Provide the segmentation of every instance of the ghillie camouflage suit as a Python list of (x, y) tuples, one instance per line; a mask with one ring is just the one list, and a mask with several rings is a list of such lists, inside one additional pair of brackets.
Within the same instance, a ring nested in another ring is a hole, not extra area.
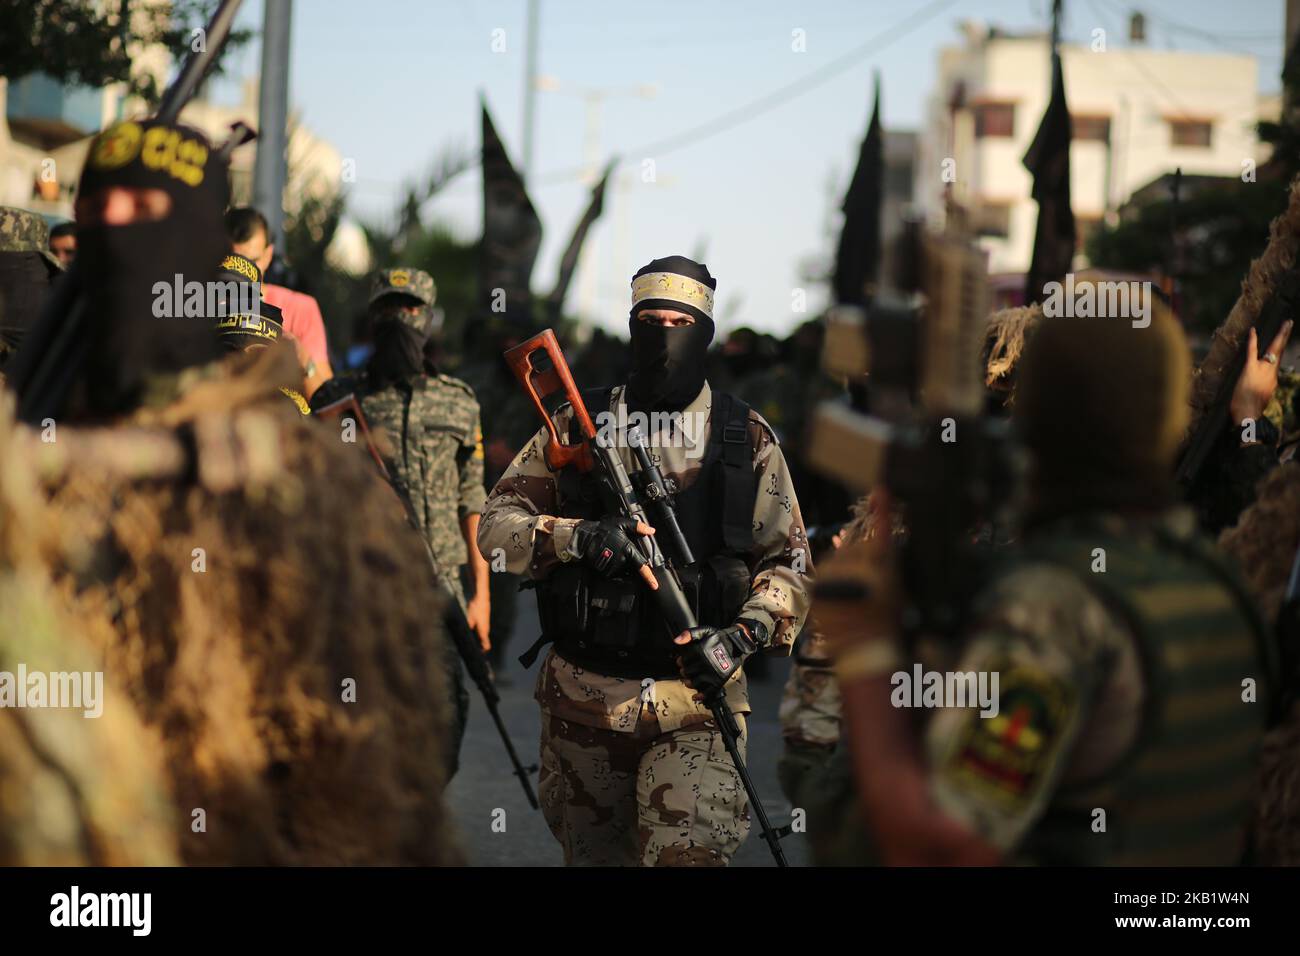
[[(171, 865), (178, 861), (176, 822), (162, 771), (158, 735), (146, 729), (120, 688), (108, 685), (96, 701), (99, 717), (86, 717), (86, 708), (0, 706), (0, 866)], [(23, 666), (28, 673), (86, 675), (101, 667), (90, 647), (78, 639), (75, 622), (63, 613), (37, 549), (41, 502), (28, 459), (7, 453), (0, 477), (0, 669), (10, 679)], [(12, 400), (0, 392), (0, 449), (13, 449)]]
[(453, 864), (462, 860), (443, 801), (446, 713), (440, 609), (422, 546), (357, 445), (344, 444), (337, 432), (303, 416), (275, 387), (296, 371), (284, 350), (268, 350), (193, 369), (159, 383), (144, 406), (109, 429), (58, 427), (52, 443), (29, 431), (23, 452), (41, 457), (48, 494), (42, 557), (83, 630), (149, 726), (162, 736), (184, 862), (200, 864)]
[[(1292, 462), (1274, 468), (1259, 485), (1256, 502), (1242, 514), (1239, 523), (1222, 534), (1218, 543), (1240, 566), (1247, 586), (1255, 596), (1265, 623), (1278, 622), (1289, 575), (1300, 544), (1300, 464)], [(1253, 862), (1271, 865), (1300, 865), (1300, 704), (1295, 700), (1300, 687), (1296, 671), (1298, 647), (1281, 647), (1283, 693), (1291, 695), (1276, 724), (1264, 736), (1259, 763), (1259, 796), (1252, 834)], [(1283, 640), (1294, 640), (1294, 635), (1282, 634)]]

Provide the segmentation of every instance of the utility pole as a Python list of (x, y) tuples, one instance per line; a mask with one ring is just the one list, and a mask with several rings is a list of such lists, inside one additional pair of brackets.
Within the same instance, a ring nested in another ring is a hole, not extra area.
[(287, 176), (288, 85), (292, 0), (264, 0), (257, 149), (255, 161), (253, 187), (254, 205), (266, 216), (270, 234), (267, 239), (272, 242), (283, 241), (284, 193)]
[(522, 175), (526, 185), (531, 179), (534, 159), (534, 125), (537, 84), (537, 57), (539, 22), (539, 0), (527, 0), (525, 80), (523, 110), (522, 154)]
[[(1283, 64), (1285, 68), (1287, 57), (1296, 49), (1297, 43), (1300, 39), (1300, 0), (1286, 0), (1285, 9), (1285, 36), (1283, 54)], [(1288, 87), (1284, 83), (1283, 92), (1282, 114), (1284, 118), (1292, 115), (1293, 111), (1300, 107), (1300, 103), (1296, 102)]]
[[(656, 85), (598, 88), (566, 84), (551, 76), (540, 76), (535, 86), (542, 91), (581, 97), (585, 103), (584, 144), (584, 158), (586, 169), (583, 178), (584, 185), (594, 186), (601, 174), (601, 155), (600, 132), (604, 103), (612, 97), (654, 98), (659, 90)], [(578, 272), (578, 314), (590, 318), (596, 309), (598, 261), (599, 251), (594, 243), (586, 242), (580, 254)]]

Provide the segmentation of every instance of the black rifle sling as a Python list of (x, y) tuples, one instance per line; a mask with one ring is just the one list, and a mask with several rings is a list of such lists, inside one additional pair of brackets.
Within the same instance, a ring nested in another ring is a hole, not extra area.
[(740, 399), (725, 393), (716, 393), (714, 427), (711, 431), (710, 440), (720, 442), (723, 474), (722, 530), (724, 547), (729, 552), (739, 555), (747, 555), (753, 546), (753, 513), (755, 494), (752, 453), (748, 437), (749, 406)]

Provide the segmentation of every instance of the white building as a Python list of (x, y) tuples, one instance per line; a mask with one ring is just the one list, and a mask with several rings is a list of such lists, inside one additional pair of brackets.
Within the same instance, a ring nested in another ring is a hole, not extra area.
[[(1254, 56), (1158, 50), (1139, 45), (1119, 46), (1119, 36), (1094, 37), (1089, 45), (1060, 45), (1065, 91), (1075, 130), (1070, 155), (1072, 206), (1082, 240), (1139, 188), (1180, 166), (1185, 174), (1240, 176), (1245, 162), (1259, 160), (1262, 151), (1253, 130), (1261, 111)], [(971, 23), (963, 23), (964, 44), (940, 50), (938, 86), (933, 93), (922, 138), (916, 199), (928, 221), (942, 222), (946, 195), (968, 209), (990, 255), (991, 273), (1024, 273), (1030, 264), (1038, 205), (1031, 199), (1032, 178), (1022, 162), (1048, 104), (1051, 84), (1050, 44), (1047, 35), (1012, 36)], [(945, 170), (951, 170), (955, 181), (945, 182)]]
[[(128, 95), (127, 83), (113, 83), (101, 89), (68, 85), (38, 72), (12, 81), (0, 75), (0, 204), (33, 210), (53, 220), (72, 218), (76, 186), (94, 134), (118, 120), (149, 115), (147, 103)], [(284, 197), (286, 211), (293, 216), (308, 198), (328, 201), (342, 189), (343, 159), (338, 149), (314, 134), (291, 114), (287, 147), (288, 175)], [(255, 76), (242, 84), (242, 103), (231, 107), (197, 97), (183, 109), (180, 120), (205, 132), (216, 145), (225, 141), (236, 119), (258, 128), (258, 81)], [(164, 46), (135, 44), (130, 49), (132, 75), (151, 75), (158, 88), (163, 88), (176, 68)], [(231, 156), (231, 203), (250, 204), (256, 142), (237, 148)], [(341, 252), (349, 267), (364, 268), (367, 263), (358, 264), (354, 241)]]
[[(307, 197), (328, 201), (341, 190), (343, 161), (338, 149), (315, 135), (299, 121), (297, 114), (291, 111), (288, 122), (287, 166), (288, 178), (285, 190), (286, 212), (293, 216)], [(232, 123), (242, 121), (257, 129), (259, 125), (258, 81), (254, 78), (243, 82), (241, 105), (228, 106), (201, 99), (190, 102), (181, 113), (181, 121), (202, 130), (217, 145), (228, 139)], [(255, 140), (236, 149), (231, 156), (231, 180), (232, 204), (244, 205), (252, 202), (252, 179), (257, 145)]]

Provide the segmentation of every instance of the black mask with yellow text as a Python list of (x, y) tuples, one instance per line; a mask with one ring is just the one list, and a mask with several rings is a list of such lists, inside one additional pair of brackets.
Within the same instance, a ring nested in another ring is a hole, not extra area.
[(147, 121), (119, 123), (100, 134), (92, 144), (79, 189), (87, 197), (108, 186), (163, 190), (171, 199), (171, 210), (162, 219), (119, 225), (89, 224), (78, 228), (78, 274), (87, 305), (87, 348), (80, 378), (84, 411), (97, 417), (127, 412), (137, 403), (148, 377), (173, 373), (220, 358), (223, 351), (209, 317), (175, 314), (176, 302), (167, 294), (172, 313), (160, 302), (161, 290), (192, 282), (212, 282), (228, 242), (221, 217), (228, 198), (227, 168), (201, 133), (188, 127)]

